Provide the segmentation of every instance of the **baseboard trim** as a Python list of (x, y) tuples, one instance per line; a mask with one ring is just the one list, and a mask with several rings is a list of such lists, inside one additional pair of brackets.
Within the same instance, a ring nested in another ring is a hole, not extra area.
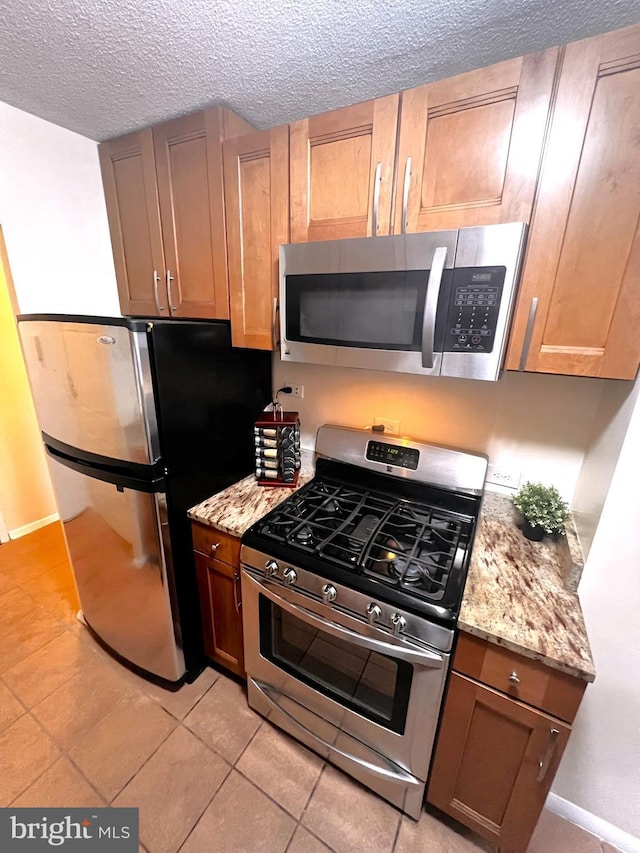
[(580, 807), (551, 792), (548, 796), (545, 805), (549, 810), (613, 846), (624, 853), (640, 853), (640, 839), (624, 831)]
[(55, 513), (48, 516), (9, 531), (9, 538), (12, 540), (16, 539), (33, 532), (40, 528), (46, 526), (59, 520), (59, 515)]

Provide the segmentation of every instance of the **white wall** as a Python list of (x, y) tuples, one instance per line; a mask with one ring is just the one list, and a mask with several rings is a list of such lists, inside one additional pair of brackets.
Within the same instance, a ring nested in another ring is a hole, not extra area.
[(640, 384), (623, 381), (604, 382), (599, 406), (593, 420), (591, 436), (578, 479), (572, 505), (572, 509), (583, 552), (588, 556), (601, 515), (619, 456), (640, 391)]
[(588, 687), (576, 720), (573, 732), (553, 787), (555, 793), (640, 840), (640, 492), (638, 488), (638, 473), (640, 469), (640, 403), (636, 402), (583, 575), (579, 591), (596, 666), (596, 682)]
[[(0, 217), (19, 308), (22, 313), (38, 312), (120, 315), (96, 143), (0, 102)], [(8, 527), (22, 529), (49, 517), (55, 511), (38, 430), (36, 426), (16, 339), (14, 360), (10, 359), (5, 347), (2, 351), (2, 368), (5, 384), (10, 393), (0, 406), (0, 432), (4, 462), (0, 506)], [(20, 410), (24, 423), (17, 428), (18, 400), (24, 401)], [(11, 310), (7, 306), (9, 330), (15, 335)]]
[(3, 228), (21, 313), (41, 312), (120, 315), (105, 205), (97, 153), (97, 143), (0, 102), (0, 222)]
[(497, 383), (429, 377), (281, 362), (276, 354), (274, 358), (274, 388), (293, 383), (304, 385), (304, 400), (280, 397), (285, 407), (300, 411), (302, 445), (313, 449), (316, 429), (325, 422), (360, 427), (372, 424), (374, 417), (381, 416), (401, 421), (401, 433), (430, 441), (488, 454), (490, 462), (521, 473), (522, 479), (540, 480), (557, 486), (566, 499), (571, 500), (582, 466), (585, 452), (591, 438), (593, 417), (599, 406), (605, 380), (505, 372)]

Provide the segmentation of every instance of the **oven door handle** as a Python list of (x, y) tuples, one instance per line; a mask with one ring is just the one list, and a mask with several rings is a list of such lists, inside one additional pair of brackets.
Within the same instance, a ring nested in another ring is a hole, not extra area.
[[(387, 767), (380, 767), (362, 758), (352, 754), (325, 740), (299, 721), (276, 701), (273, 695), (289, 698), (286, 694), (280, 691), (264, 682), (251, 678), (253, 684), (268, 703), (276, 710), (285, 716), (292, 725), (301, 731), (308, 737), (329, 751), (337, 754), (359, 765), (372, 773), (388, 780), (408, 786), (423, 786), (423, 782), (400, 766), (371, 748), (366, 747), (374, 752)], [(342, 732), (350, 737), (348, 733)]]
[(339, 639), (343, 639), (355, 645), (413, 664), (434, 669), (442, 668), (444, 664), (444, 658), (436, 653), (416, 648), (411, 649), (406, 646), (377, 639), (362, 635), (337, 623), (326, 620), (310, 611), (285, 599), (272, 590), (280, 589), (266, 578), (258, 580), (244, 569), (244, 576), (268, 598), (279, 607), (308, 624), (323, 632)]

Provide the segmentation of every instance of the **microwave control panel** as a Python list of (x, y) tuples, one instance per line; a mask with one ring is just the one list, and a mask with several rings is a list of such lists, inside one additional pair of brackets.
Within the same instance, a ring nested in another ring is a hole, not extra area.
[(443, 351), (452, 352), (491, 353), (494, 346), (496, 329), (506, 271), (505, 267), (456, 268), (453, 273)]
[(378, 462), (389, 465), (416, 470), (418, 466), (419, 456), (419, 451), (414, 448), (398, 446), (379, 441), (370, 440), (367, 445), (366, 454), (366, 460)]

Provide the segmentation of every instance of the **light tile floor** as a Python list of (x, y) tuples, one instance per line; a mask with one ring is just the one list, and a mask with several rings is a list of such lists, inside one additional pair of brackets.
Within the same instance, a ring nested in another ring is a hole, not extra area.
[[(226, 853), (305, 853), (365, 851), (372, 853), (477, 853), (492, 847), (436, 812), (424, 812), (419, 822), (414, 822), (266, 722), (248, 708), (241, 684), (210, 668), (193, 683), (173, 693), (151, 684), (122, 667), (102, 651), (75, 617), (78, 604), (59, 524), (0, 546), (0, 806), (134, 806), (140, 809), (140, 848), (151, 853)], [(597, 839), (545, 810), (528, 851), (532, 853), (612, 853)]]

